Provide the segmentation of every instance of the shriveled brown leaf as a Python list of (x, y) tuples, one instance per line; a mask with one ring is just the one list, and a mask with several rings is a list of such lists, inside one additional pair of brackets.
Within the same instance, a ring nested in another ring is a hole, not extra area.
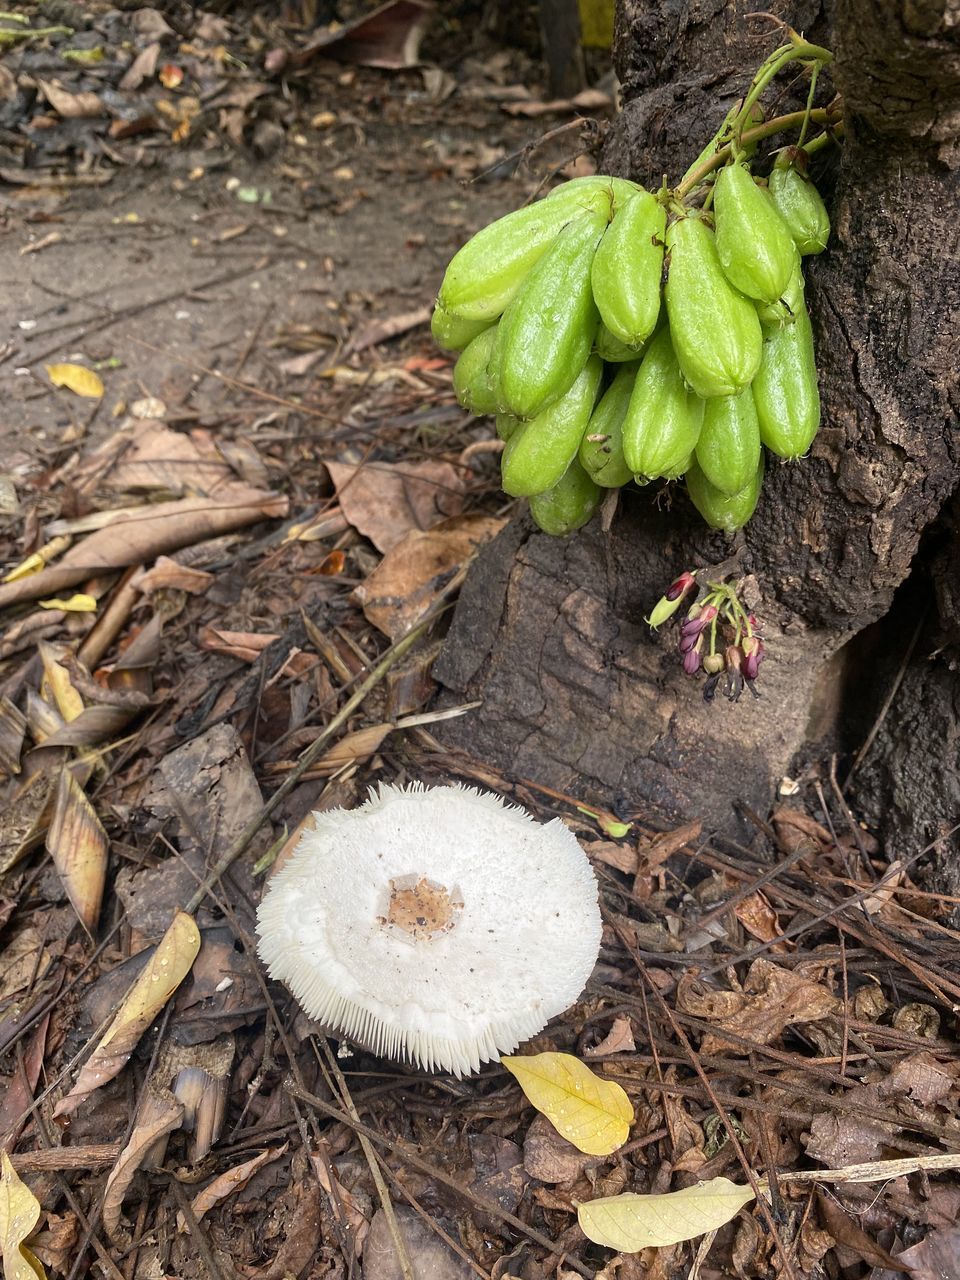
[[(244, 1187), (250, 1179), (260, 1168), (279, 1159), (287, 1152), (289, 1143), (279, 1148), (269, 1148), (252, 1158), (223, 1172), (195, 1196), (190, 1205), (198, 1221), (210, 1210)], [(183, 1232), (188, 1228), (182, 1212), (178, 1212), (176, 1221), (178, 1231)]]
[(678, 987), (677, 1004), (684, 1011), (718, 1024), (717, 1035), (705, 1035), (701, 1048), (706, 1055), (722, 1052), (730, 1046), (719, 1031), (724, 1028), (759, 1044), (769, 1044), (778, 1037), (787, 1025), (815, 1021), (839, 1010), (839, 1001), (826, 987), (792, 971), (779, 967), (762, 957), (751, 964), (742, 992), (718, 991), (706, 987), (693, 976), (685, 975)]
[(103, 479), (103, 484), (114, 490), (165, 490), (175, 494), (190, 493), (222, 498), (236, 483), (231, 467), (219, 454), (212, 442), (173, 430), (162, 422), (147, 419), (137, 422), (135, 428), (124, 428), (119, 434), (129, 441)]
[(904, 1272), (908, 1269), (896, 1260), (864, 1231), (856, 1221), (832, 1195), (819, 1190), (816, 1195), (820, 1216), (824, 1225), (836, 1243), (851, 1251), (858, 1259), (870, 1265)]
[(951, 1280), (960, 1275), (960, 1226), (934, 1229), (919, 1243), (899, 1254), (896, 1260), (902, 1269), (909, 1270), (914, 1280)]
[(145, 507), (115, 520), (73, 547), (58, 564), (21, 581), (0, 585), (0, 608), (24, 600), (45, 597), (92, 576), (154, 559), (158, 555), (213, 538), (263, 519), (283, 518), (288, 512), (288, 499), (280, 495), (237, 487), (226, 499), (191, 498)]
[(101, 1040), (81, 1070), (73, 1089), (56, 1105), (54, 1118), (70, 1115), (88, 1095), (114, 1077), (126, 1063), (142, 1035), (189, 972), (200, 946), (200, 936), (193, 918), (179, 911), (166, 933), (135, 982)]
[(0, 875), (4, 874), (25, 856), (42, 843), (53, 808), (57, 776), (52, 770), (36, 774), (19, 787), (7, 805), (0, 828)]
[(47, 847), (70, 902), (87, 931), (92, 934), (98, 921), (106, 879), (108, 852), (108, 838), (91, 803), (69, 769), (64, 767), (61, 772), (46, 842)]
[(614, 1053), (633, 1052), (636, 1047), (630, 1018), (625, 1016), (618, 1016), (614, 1018), (610, 1029), (605, 1038), (598, 1045), (584, 1049), (584, 1056), (590, 1058), (607, 1056)]
[[(399, 1228), (414, 1275), (418, 1280), (475, 1280), (475, 1273), (469, 1265), (457, 1255), (410, 1209), (397, 1205), (394, 1210)], [(372, 1221), (363, 1252), (362, 1274), (365, 1280), (403, 1280), (403, 1274), (383, 1209), (378, 1209)]]
[(117, 1239), (121, 1234), (121, 1213), (123, 1200), (135, 1175), (139, 1170), (144, 1159), (159, 1140), (179, 1127), (183, 1117), (183, 1106), (169, 1093), (166, 1107), (158, 1114), (152, 1115), (148, 1123), (136, 1125), (127, 1144), (108, 1177), (104, 1191), (102, 1214), (104, 1228), (111, 1239)]
[(154, 75), (161, 48), (160, 43), (155, 41), (149, 44), (138, 53), (128, 67), (120, 81), (118, 86), (123, 92), (138, 89), (144, 80)]
[(38, 86), (49, 104), (64, 119), (93, 118), (107, 114), (98, 94), (90, 91), (75, 93), (65, 90), (58, 82), (38, 79)]
[(475, 548), (495, 536), (506, 523), (505, 519), (476, 515), (453, 519), (430, 531), (411, 530), (387, 552), (380, 564), (353, 593), (362, 606), (369, 621), (392, 640), (398, 640), (424, 615), (456, 569), (472, 554)]
[(44, 1212), (44, 1226), (30, 1238), (30, 1249), (45, 1267), (64, 1275), (68, 1273), (72, 1262), (79, 1233), (79, 1223), (74, 1213), (68, 1212), (61, 1216), (48, 1211)]
[[(734, 906), (734, 913), (747, 932), (764, 942), (772, 942), (781, 932), (776, 914), (768, 898), (759, 891), (747, 896)], [(787, 950), (787, 944), (780, 940), (770, 948), (774, 952)]]
[(428, 530), (445, 518), (459, 514), (463, 505), (464, 484), (463, 473), (448, 463), (438, 460), (426, 460), (421, 462), (401, 463), (371, 462), (359, 467), (328, 460), (327, 466), (335, 486), (343, 515), (356, 530), (368, 538), (382, 553), (398, 544), (411, 529)]
[(131, 582), (145, 596), (161, 590), (178, 590), (197, 595), (203, 594), (215, 580), (213, 575), (205, 571), (180, 564), (175, 560), (165, 556), (159, 556), (151, 569), (139, 571)]
[(357, 19), (329, 27), (305, 49), (290, 56), (295, 65), (301, 64), (320, 51), (330, 56), (367, 66), (396, 70), (413, 67), (418, 64), (420, 43), (434, 8), (420, 0), (389, 0), (386, 4)]
[(3, 963), (0, 967), (0, 999), (4, 999), (29, 987), (31, 983), (39, 981), (49, 969), (52, 960), (41, 932), (33, 926), (28, 926), (16, 933), (3, 949)]
[(429, 323), (433, 307), (423, 307), (412, 311), (380, 319), (360, 329), (347, 342), (343, 355), (356, 353), (407, 332), (411, 329)]
[(21, 755), (26, 728), (26, 718), (17, 706), (3, 695), (0, 699), (0, 780), (5, 776), (15, 776), (21, 772)]
[(137, 707), (128, 707), (113, 705), (86, 706), (79, 716), (44, 740), (44, 748), (96, 746), (120, 735), (136, 713), (138, 707), (142, 707), (149, 699), (137, 702)]
[(638, 863), (638, 857), (636, 849), (629, 845), (611, 841), (597, 840), (584, 845), (586, 852), (591, 860), (605, 864), (625, 873), (632, 874), (636, 872)]
[(75, 720), (84, 710), (83, 699), (74, 686), (68, 671), (59, 660), (66, 652), (65, 647), (41, 641), (37, 644), (43, 670), (41, 686), (41, 694), (48, 702), (55, 704), (62, 718), (68, 722)]
[(531, 1177), (548, 1184), (568, 1184), (574, 1182), (585, 1168), (594, 1167), (600, 1159), (583, 1153), (561, 1136), (545, 1116), (538, 1114), (528, 1128), (523, 1144), (523, 1161), (525, 1170)]
[(205, 625), (200, 630), (198, 637), (200, 647), (205, 650), (218, 653), (247, 662), (255, 662), (262, 652), (278, 639), (278, 635), (224, 630), (210, 625)]
[(318, 1181), (330, 1200), (331, 1211), (348, 1233), (352, 1243), (355, 1256), (360, 1259), (370, 1224), (357, 1199), (342, 1183), (330, 1167), (329, 1157), (326, 1161), (319, 1155), (315, 1154), (310, 1157), (313, 1168)]
[(509, 115), (534, 118), (550, 114), (563, 114), (581, 111), (598, 111), (611, 108), (613, 104), (611, 97), (600, 90), (587, 88), (571, 98), (557, 99), (546, 101), (522, 101), (501, 103), (501, 109)]

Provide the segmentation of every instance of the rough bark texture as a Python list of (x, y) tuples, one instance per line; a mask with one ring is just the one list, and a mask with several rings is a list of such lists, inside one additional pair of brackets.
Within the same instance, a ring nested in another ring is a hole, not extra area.
[[(446, 738), (537, 780), (633, 808), (650, 805), (728, 826), (738, 798), (763, 809), (796, 750), (830, 723), (842, 695), (840, 650), (856, 633), (882, 617), (960, 477), (960, 439), (957, 434), (960, 249), (960, 9), (950, 0), (837, 0), (826, 4), (783, 0), (772, 11), (804, 34), (835, 49), (834, 84), (844, 95), (846, 134), (830, 199), (834, 230), (829, 252), (806, 265), (823, 401), (823, 425), (809, 459), (769, 468), (761, 504), (735, 550), (744, 571), (752, 575), (772, 657), (763, 670), (763, 700), (704, 708), (694, 685), (680, 675), (667, 641), (650, 633), (641, 618), (681, 568), (723, 561), (732, 551), (721, 536), (705, 531), (680, 494), (658, 509), (652, 489), (625, 492), (609, 536), (595, 523), (571, 539), (552, 541), (519, 518), (488, 548), (465, 588), (438, 674), (454, 692), (485, 700), (477, 714), (451, 723)], [(615, 50), (626, 104), (607, 144), (603, 168), (657, 186), (663, 173), (676, 183), (777, 40), (773, 25), (744, 15), (755, 6), (714, 0), (621, 0)], [(864, 771), (888, 797), (906, 769), (884, 730), (876, 742), (887, 763)], [(931, 821), (956, 821), (956, 803), (942, 791), (927, 795)], [(933, 711), (921, 686), (913, 711), (904, 709), (904, 727)], [(938, 706), (960, 702), (947, 668)], [(909, 810), (917, 789), (908, 785), (894, 801)], [(776, 111), (794, 106), (788, 83)], [(918, 834), (908, 820), (899, 827), (905, 838)]]

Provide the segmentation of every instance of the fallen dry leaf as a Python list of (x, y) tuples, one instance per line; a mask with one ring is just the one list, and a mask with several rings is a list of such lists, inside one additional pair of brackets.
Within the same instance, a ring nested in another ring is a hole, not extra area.
[(128, 91), (137, 89), (147, 78), (152, 77), (155, 71), (161, 47), (159, 42), (153, 42), (141, 50), (132, 61), (119, 82), (119, 90)]
[(538, 1114), (529, 1127), (524, 1138), (523, 1153), (523, 1165), (528, 1174), (542, 1183), (551, 1184), (573, 1183), (585, 1168), (595, 1166), (599, 1158), (581, 1152), (557, 1131), (544, 1114)]
[[(752, 893), (735, 905), (734, 913), (747, 932), (764, 942), (772, 942), (781, 932), (776, 914), (768, 898), (759, 891)], [(787, 942), (779, 941), (770, 948), (775, 952), (788, 950)]]
[(92, 370), (84, 366), (68, 363), (45, 365), (46, 371), (53, 385), (57, 387), (64, 387), (81, 397), (99, 399), (104, 395), (104, 386), (99, 376)]
[(392, 640), (400, 639), (426, 613), (455, 570), (481, 545), (495, 536), (506, 523), (504, 518), (476, 515), (452, 519), (429, 531), (411, 530), (385, 554), (381, 562), (353, 594), (362, 606), (368, 620)]
[(116, 460), (103, 477), (103, 484), (114, 490), (165, 490), (177, 495), (188, 493), (223, 499), (237, 483), (231, 467), (217, 451), (213, 443), (193, 434), (174, 431), (162, 422), (146, 419), (121, 428), (115, 440), (106, 442), (102, 450), (116, 451), (116, 440), (126, 442)]
[(113, 1078), (124, 1066), (142, 1035), (189, 972), (200, 947), (200, 934), (192, 917), (179, 910), (169, 928), (126, 996), (107, 1030), (89, 1058), (84, 1064), (72, 1089), (56, 1106), (53, 1117), (69, 1116), (89, 1094)]
[(677, 1005), (683, 1011), (716, 1024), (718, 1028), (716, 1035), (706, 1034), (700, 1047), (704, 1054), (723, 1053), (731, 1043), (721, 1035), (723, 1028), (760, 1044), (769, 1044), (778, 1037), (786, 1026), (797, 1023), (814, 1022), (839, 1010), (839, 1001), (826, 987), (803, 976), (777, 966), (760, 957), (751, 966), (741, 992), (719, 990), (704, 986), (694, 975), (685, 975), (678, 984)]
[(41, 1214), (41, 1205), (29, 1188), (19, 1178), (5, 1149), (0, 1155), (0, 1245), (2, 1249), (3, 1273), (6, 1280), (45, 1280), (45, 1273), (40, 1263), (24, 1243), (36, 1227)]
[[(195, 1196), (190, 1204), (198, 1221), (211, 1209), (245, 1186), (250, 1179), (259, 1169), (283, 1156), (288, 1149), (288, 1143), (279, 1148), (269, 1148), (252, 1158), (223, 1172)], [(178, 1211), (176, 1222), (178, 1231), (183, 1232), (188, 1229), (183, 1213)]]
[(97, 93), (89, 91), (78, 93), (72, 93), (62, 88), (57, 82), (38, 79), (37, 84), (47, 101), (63, 119), (94, 118), (107, 114)]
[(630, 1018), (625, 1016), (619, 1016), (614, 1018), (611, 1028), (606, 1037), (595, 1046), (584, 1050), (584, 1056), (592, 1058), (607, 1056), (614, 1053), (631, 1052), (636, 1049)]
[(160, 555), (151, 569), (138, 571), (129, 584), (146, 596), (158, 591), (177, 590), (196, 595), (203, 594), (215, 580), (214, 575), (205, 571), (180, 564), (174, 559)]
[(253, 662), (280, 637), (276, 634), (261, 634), (248, 632), (228, 631), (206, 624), (199, 630), (198, 641), (200, 648), (248, 662)]
[(98, 921), (106, 879), (108, 852), (108, 838), (91, 803), (69, 769), (64, 767), (61, 772), (46, 842), (47, 847), (70, 902), (87, 931), (92, 934)]
[(157, 1105), (148, 1123), (137, 1123), (127, 1144), (109, 1175), (104, 1189), (102, 1215), (103, 1225), (111, 1239), (116, 1239), (121, 1233), (121, 1217), (122, 1201), (133, 1179), (157, 1141), (179, 1127), (183, 1118), (183, 1106), (166, 1090), (165, 1106), (161, 1109)]
[(314, 1154), (310, 1158), (318, 1181), (330, 1200), (330, 1207), (335, 1216), (349, 1232), (355, 1255), (359, 1259), (362, 1254), (364, 1244), (370, 1225), (357, 1199), (342, 1183), (330, 1169), (329, 1160), (325, 1161), (320, 1155)]
[(920, 1242), (898, 1255), (896, 1262), (909, 1271), (913, 1280), (951, 1280), (960, 1275), (960, 1226), (934, 1229)]
[(593, 1200), (578, 1206), (578, 1221), (585, 1235), (595, 1243), (626, 1253), (635, 1253), (650, 1247), (662, 1247), (695, 1238), (724, 1225), (756, 1197), (750, 1185), (735, 1184), (722, 1176), (681, 1190), (662, 1194), (639, 1195), (631, 1193)]
[(336, 489), (343, 514), (350, 524), (384, 553), (399, 543), (410, 530), (431, 528), (444, 518), (458, 515), (462, 509), (464, 489), (463, 473), (444, 461), (427, 460), (422, 462), (400, 464), (373, 462), (359, 467), (333, 461), (326, 463)]
[(157, 556), (238, 529), (262, 519), (284, 518), (288, 510), (288, 499), (282, 495), (238, 487), (222, 499), (191, 498), (144, 507), (118, 517), (76, 545), (55, 565), (17, 582), (0, 585), (0, 608), (24, 600), (47, 596), (95, 575), (152, 560)]
[(591, 1155), (608, 1155), (626, 1142), (634, 1115), (633, 1107), (622, 1087), (614, 1081), (602, 1079), (575, 1057), (566, 1053), (546, 1052), (530, 1056), (506, 1056), (501, 1059), (503, 1065), (514, 1075), (530, 1103), (549, 1119), (559, 1133), (581, 1151)]

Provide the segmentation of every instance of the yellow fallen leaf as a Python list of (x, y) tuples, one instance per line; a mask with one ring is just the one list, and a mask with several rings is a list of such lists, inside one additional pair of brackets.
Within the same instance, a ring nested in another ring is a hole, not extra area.
[(552, 1123), (559, 1133), (581, 1151), (591, 1155), (609, 1155), (627, 1140), (634, 1115), (633, 1108), (623, 1088), (615, 1082), (602, 1079), (574, 1056), (554, 1051), (527, 1057), (504, 1057), (501, 1062), (516, 1078), (528, 1100)]
[(73, 1088), (56, 1106), (54, 1116), (70, 1115), (88, 1095), (115, 1077), (129, 1058), (141, 1037), (190, 971), (200, 948), (200, 935), (193, 917), (178, 910), (166, 932), (124, 999), (103, 1037), (81, 1069)]
[(101, 398), (104, 393), (104, 386), (99, 376), (92, 370), (84, 366), (70, 363), (62, 363), (44, 366), (53, 386), (64, 387), (80, 396), (88, 398)]
[(719, 1228), (731, 1220), (741, 1208), (755, 1199), (750, 1185), (737, 1185), (722, 1176), (675, 1192), (646, 1195), (628, 1193), (579, 1204), (578, 1221), (583, 1232), (592, 1242), (625, 1253), (634, 1253), (648, 1247), (662, 1247), (693, 1239)]
[(43, 669), (43, 675), (41, 683), (41, 694), (48, 703), (53, 701), (63, 719), (69, 722), (74, 720), (84, 711), (84, 704), (81, 696), (74, 686), (66, 669), (58, 663), (58, 658), (63, 656), (63, 650), (41, 640), (37, 647)]
[(56, 609), (68, 612), (95, 612), (97, 607), (97, 601), (95, 597), (85, 593), (76, 593), (65, 599), (56, 598), (38, 601), (39, 607), (47, 609)]
[(46, 839), (46, 846), (72, 906), (86, 929), (92, 933), (99, 917), (106, 877), (109, 841), (94, 808), (70, 770), (65, 767), (61, 772), (55, 805)]
[(37, 1258), (24, 1246), (23, 1241), (33, 1233), (41, 1214), (40, 1203), (26, 1185), (20, 1180), (6, 1151), (0, 1152), (0, 1242), (2, 1246), (3, 1275), (7, 1280), (46, 1280), (44, 1270)]

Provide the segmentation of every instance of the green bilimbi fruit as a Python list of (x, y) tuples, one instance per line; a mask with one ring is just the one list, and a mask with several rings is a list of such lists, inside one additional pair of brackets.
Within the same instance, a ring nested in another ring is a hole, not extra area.
[(498, 409), (496, 383), (491, 368), (491, 362), (498, 326), (494, 325), (485, 329), (467, 345), (457, 360), (453, 370), (453, 386), (458, 402), (471, 413), (479, 415), (496, 413)]
[(495, 420), (495, 425), (497, 436), (505, 442), (509, 441), (512, 436), (523, 424), (520, 419), (511, 414), (497, 413)]
[(553, 200), (559, 197), (568, 198), (575, 196), (580, 197), (599, 191), (604, 191), (610, 194), (616, 209), (643, 188), (638, 184), (626, 179), (605, 175), (590, 175), (567, 180), (548, 194), (547, 199)]
[(622, 427), (634, 386), (638, 364), (621, 364), (614, 378), (593, 411), (580, 444), (578, 455), (580, 463), (596, 484), (604, 488), (616, 488), (627, 484), (632, 478), (633, 473), (623, 457)]
[(665, 325), (652, 340), (638, 370), (622, 427), (622, 446), (625, 463), (633, 475), (645, 479), (673, 475), (696, 447), (703, 419), (704, 401), (686, 385), (672, 346), (670, 330)]
[(553, 536), (563, 536), (580, 528), (590, 520), (600, 504), (603, 491), (593, 482), (578, 460), (574, 459), (561, 479), (550, 489), (529, 499), (531, 516), (542, 531)]
[(501, 478), (504, 491), (514, 497), (531, 496), (542, 493), (557, 484), (576, 455), (593, 410), (602, 370), (602, 363), (598, 357), (591, 356), (572, 387), (560, 398), (534, 418), (521, 424), (511, 433), (501, 458)]
[(754, 305), (731, 286), (721, 267), (713, 232), (696, 216), (687, 216), (670, 225), (666, 235), (669, 263), (665, 297), (674, 351), (686, 381), (702, 397), (735, 394), (750, 384), (759, 366), (762, 344), (760, 323)]
[(775, 302), (782, 295), (795, 268), (798, 252), (790, 232), (768, 192), (757, 186), (745, 165), (736, 163), (725, 166), (717, 176), (714, 191), (714, 206), (717, 250), (724, 273), (734, 287), (750, 297), (762, 302)]
[(501, 339), (498, 344), (500, 409), (531, 419), (569, 389), (583, 368), (592, 348), (599, 318), (590, 287), (590, 265), (610, 213), (609, 196), (605, 208), (581, 215), (567, 224), (531, 272), (500, 323)]
[(642, 353), (642, 349), (633, 347), (623, 342), (612, 333), (601, 321), (596, 334), (594, 346), (597, 354), (605, 361), (611, 364), (637, 361)]
[(826, 246), (830, 231), (829, 215), (816, 187), (805, 173), (806, 156), (800, 149), (790, 148), (778, 156), (769, 178), (769, 192), (801, 255), (819, 254)]
[(640, 190), (619, 207), (604, 234), (593, 260), (591, 275), (593, 293), (603, 324), (622, 343), (635, 347), (642, 345), (653, 332), (659, 315), (666, 218), (665, 209), (651, 192)]
[(710, 483), (698, 463), (694, 462), (685, 477), (688, 494), (697, 510), (708, 525), (731, 534), (746, 524), (754, 513), (761, 489), (764, 469), (762, 456), (753, 476), (743, 489), (733, 495), (725, 493)]
[(516, 294), (528, 273), (553, 243), (565, 225), (585, 212), (598, 209), (608, 216), (612, 199), (610, 186), (568, 189), (574, 184), (566, 184), (546, 199), (506, 215), (483, 228), (457, 252), (447, 267), (439, 293), (438, 306), (465, 320), (484, 320), (490, 323), (499, 317)]
[(432, 335), (439, 346), (448, 350), (462, 351), (476, 337), (488, 327), (490, 322), (486, 320), (466, 320), (437, 304), (432, 315), (431, 324)]
[(728, 495), (736, 495), (748, 485), (756, 473), (761, 454), (760, 428), (752, 391), (749, 387), (735, 396), (710, 398), (705, 404), (703, 423), (696, 449), (696, 460), (706, 479), (717, 489)]
[(811, 321), (802, 298), (794, 321), (769, 335), (764, 341), (762, 362), (752, 388), (757, 411), (761, 440), (770, 451), (785, 459), (797, 458), (806, 453), (818, 430), (820, 421), (820, 405)]
[(791, 324), (804, 306), (804, 283), (801, 266), (799, 261), (783, 294), (775, 303), (757, 303), (757, 310), (764, 333), (777, 330), (785, 324)]

